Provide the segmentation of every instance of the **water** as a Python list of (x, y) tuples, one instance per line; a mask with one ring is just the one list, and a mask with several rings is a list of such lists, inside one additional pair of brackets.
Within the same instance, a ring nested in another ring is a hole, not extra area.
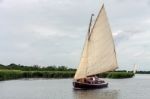
[(88, 90), (79, 90), (77, 91), (73, 90), (72, 85), (72, 79), (22, 79), (18, 80), (2, 81), (0, 83), (0, 99), (150, 99), (150, 75), (137, 75), (133, 78), (127, 79), (104, 79), (109, 82), (109, 87), (104, 89)]

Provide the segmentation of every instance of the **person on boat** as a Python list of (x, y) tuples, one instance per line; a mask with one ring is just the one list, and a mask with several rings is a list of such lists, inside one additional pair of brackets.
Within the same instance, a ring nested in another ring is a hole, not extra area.
[(85, 79), (85, 83), (86, 83), (90, 84), (91, 82), (90, 78), (88, 76), (87, 78), (83, 78)]
[(92, 77), (92, 81), (95, 82), (96, 78), (94, 77)]
[(89, 77), (85, 78), (85, 83), (94, 84), (95, 84), (96, 80), (96, 78), (94, 77)]
[(82, 79), (78, 79), (77, 82), (83, 83), (94, 84), (103, 83), (104, 81), (100, 79), (96, 76), (91, 76), (93, 77), (87, 77)]
[(77, 82), (79, 82), (84, 83), (84, 79), (78, 79)]
[(101, 79), (99, 79), (96, 75), (90, 78), (92, 78), (92, 83), (90, 84), (95, 84), (104, 83), (105, 81)]
[(99, 78), (96, 76), (95, 77), (95, 84), (99, 84), (98, 83)]

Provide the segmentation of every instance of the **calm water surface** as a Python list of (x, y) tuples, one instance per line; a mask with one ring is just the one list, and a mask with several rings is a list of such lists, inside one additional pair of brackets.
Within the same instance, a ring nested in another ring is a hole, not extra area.
[(79, 90), (77, 91), (73, 90), (72, 85), (72, 79), (23, 79), (19, 80), (1, 81), (0, 84), (0, 99), (150, 99), (150, 75), (137, 75), (133, 78), (129, 79), (104, 79), (109, 82), (109, 87), (104, 89), (88, 90)]

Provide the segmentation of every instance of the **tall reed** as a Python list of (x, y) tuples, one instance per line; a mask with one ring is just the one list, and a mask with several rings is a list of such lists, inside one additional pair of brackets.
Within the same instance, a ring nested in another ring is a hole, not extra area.
[[(75, 71), (29, 71), (13, 70), (0, 70), (0, 80), (8, 80), (12, 79), (25, 78), (73, 78), (75, 74)], [(134, 76), (135, 75), (131, 72), (108, 72), (100, 74), (99, 74), (96, 76), (103, 78), (130, 78)]]

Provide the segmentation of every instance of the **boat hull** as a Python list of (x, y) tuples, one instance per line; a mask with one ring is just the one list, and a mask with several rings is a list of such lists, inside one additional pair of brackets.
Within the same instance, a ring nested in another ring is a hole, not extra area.
[(105, 83), (92, 84), (87, 83), (83, 83), (75, 81), (73, 83), (74, 89), (96, 89), (108, 87), (108, 83), (104, 82)]

